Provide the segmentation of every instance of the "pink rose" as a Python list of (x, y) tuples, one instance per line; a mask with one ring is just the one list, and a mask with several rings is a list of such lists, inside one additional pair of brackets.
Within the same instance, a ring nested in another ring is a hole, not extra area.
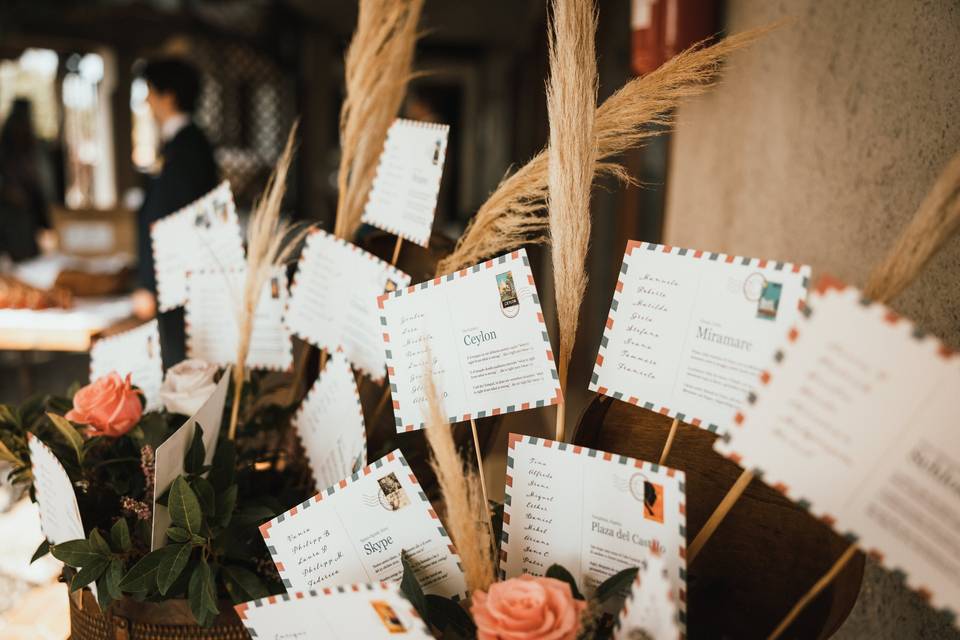
[(524, 575), (520, 577), (492, 584), (487, 594), (482, 589), (473, 593), (471, 612), (478, 629), (478, 640), (574, 640), (579, 632), (581, 615), (587, 603), (574, 599), (569, 584), (556, 579)]
[(142, 414), (142, 405), (139, 397), (141, 392), (132, 387), (130, 374), (124, 380), (115, 372), (111, 372), (77, 391), (73, 399), (73, 408), (65, 416), (68, 420), (92, 426), (95, 430), (92, 435), (101, 435), (116, 437), (123, 435), (137, 424)]

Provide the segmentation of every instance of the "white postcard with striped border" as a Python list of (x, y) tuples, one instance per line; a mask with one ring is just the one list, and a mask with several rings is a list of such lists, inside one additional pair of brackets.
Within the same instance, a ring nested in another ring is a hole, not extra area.
[(229, 182), (225, 181), (209, 193), (192, 203), (154, 223), (151, 227), (151, 239), (154, 261), (159, 311), (167, 311), (185, 304), (187, 296), (186, 274), (191, 271), (209, 270), (220, 271), (243, 267), (245, 261), (241, 231)]
[(399, 236), (424, 247), (429, 245), (446, 154), (449, 126), (397, 118), (390, 127), (362, 217), (362, 221)]
[(358, 390), (354, 373), (342, 352), (338, 350), (329, 357), (324, 370), (320, 373), (294, 417), (294, 423), (308, 459), (317, 487), (327, 487), (348, 476), (366, 465), (366, 438), (364, 418)]
[(380, 331), (376, 298), (385, 292), (405, 287), (410, 283), (410, 276), (358, 247), (321, 230), (313, 230), (308, 237), (298, 263), (298, 270), (294, 277), (285, 319), (294, 334), (329, 353), (341, 348), (352, 365), (375, 380), (383, 380), (386, 367), (383, 350), (378, 340)]
[(749, 470), (865, 550), (886, 568), (905, 576), (906, 584), (920, 593), (932, 606), (948, 610), (954, 619), (960, 610), (960, 413), (960, 356), (881, 304), (863, 299), (860, 291), (828, 276), (820, 279), (808, 307), (760, 375), (756, 392), (734, 419), (735, 427), (715, 445), (716, 450)]
[(435, 383), (444, 413), (450, 423), (562, 403), (562, 397), (550, 341), (526, 251), (521, 249), (466, 269), (382, 296), (378, 300), (396, 427), (399, 432), (423, 428), (426, 409), (423, 381), (429, 354)]
[(435, 638), (409, 601), (400, 593), (397, 584), (378, 582), (271, 596), (233, 606), (235, 611), (253, 639), (298, 639), (323, 638), (327, 640), (380, 639), (404, 638), (430, 640)]
[(619, 614), (613, 636), (614, 640), (633, 640), (638, 637), (650, 640), (676, 640), (684, 638), (680, 630), (680, 611), (669, 577), (669, 570), (662, 555), (649, 553), (640, 568)]
[(678, 602), (681, 627), (685, 630), (686, 608), (686, 509), (684, 472), (628, 457), (546, 439), (509, 433), (508, 440), (504, 511), (500, 550), (500, 578), (512, 578), (523, 574), (542, 575), (555, 563), (570, 571), (584, 595), (590, 598), (598, 585), (621, 570), (641, 566), (651, 550), (663, 555), (674, 600)]
[(765, 364), (788, 327), (795, 321), (805, 302), (810, 271), (808, 266), (721, 254), (634, 241), (628, 242), (590, 384), (590, 390), (675, 418), (713, 432), (722, 432), (730, 428), (730, 418), (752, 389), (759, 371)]
[(144, 395), (146, 411), (159, 410), (163, 406), (160, 397), (160, 390), (163, 380), (163, 369), (157, 321), (155, 319), (130, 330), (97, 340), (93, 345), (90, 352), (90, 380), (93, 381), (114, 371), (123, 378), (130, 374), (133, 385), (141, 389)]
[(424, 593), (459, 599), (465, 598), (466, 584), (459, 556), (439, 518), (400, 451), (395, 450), (260, 526), (260, 531), (275, 563), (283, 584), (289, 592), (314, 590), (364, 582), (400, 582), (403, 572), (400, 552), (405, 552)]

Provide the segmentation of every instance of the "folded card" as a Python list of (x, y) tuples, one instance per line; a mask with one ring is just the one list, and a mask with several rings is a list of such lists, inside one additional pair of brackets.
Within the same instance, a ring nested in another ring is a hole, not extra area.
[(209, 465), (213, 460), (221, 426), (227, 391), (229, 387), (232, 369), (228, 366), (222, 374), (216, 388), (200, 409), (155, 450), (152, 538), (151, 550), (164, 546), (166, 539), (166, 532), (170, 525), (171, 521), (167, 508), (157, 501), (169, 488), (175, 479), (184, 472), (184, 459), (194, 437), (195, 426), (200, 425), (205, 452), (205, 464)]
[(307, 238), (293, 283), (285, 319), (293, 332), (306, 341), (331, 353), (342, 347), (347, 359), (358, 369), (376, 379), (382, 379), (386, 370), (383, 350), (377, 339), (380, 333), (376, 298), (383, 293), (407, 286), (411, 277), (358, 247), (319, 230), (314, 230)]
[(669, 578), (669, 571), (662, 555), (650, 553), (642, 565), (619, 614), (613, 640), (633, 640), (639, 638), (651, 640), (678, 640), (683, 638), (680, 629), (680, 614)]
[(505, 503), (500, 551), (501, 577), (511, 578), (523, 574), (544, 575), (551, 565), (558, 564), (570, 571), (586, 595), (590, 596), (601, 582), (624, 569), (641, 566), (650, 550), (663, 554), (673, 595), (683, 611), (686, 587), (685, 477), (683, 472), (633, 458), (539, 438), (510, 433), (508, 441)]
[(166, 311), (184, 305), (187, 296), (186, 275), (188, 271), (211, 270), (218, 271), (243, 267), (244, 257), (241, 232), (229, 183), (225, 181), (207, 195), (154, 223), (151, 228), (152, 247), (155, 267), (158, 304), (160, 311)]
[(130, 373), (133, 384), (142, 390), (144, 395), (146, 412), (161, 409), (160, 389), (163, 379), (163, 370), (157, 321), (153, 320), (134, 329), (98, 340), (93, 345), (90, 352), (90, 380), (93, 381), (114, 371), (124, 378)]
[[(209, 271), (189, 272), (187, 279), (188, 296), (185, 309), (188, 356), (223, 366), (236, 362), (239, 336), (239, 325), (244, 296), (246, 267), (224, 271)], [(282, 267), (277, 267), (264, 284), (257, 303), (245, 367), (286, 371), (291, 368), (293, 360), (291, 335), (283, 319), (287, 296), (286, 275)]]
[(423, 428), (427, 411), (424, 389), (424, 378), (429, 363), (445, 414), (451, 423), (560, 403), (562, 397), (548, 334), (526, 252), (522, 249), (458, 272), (381, 296), (378, 301), (397, 431)]
[(335, 640), (406, 638), (433, 640), (433, 636), (410, 602), (401, 595), (396, 584), (380, 582), (330, 588), (317, 591), (287, 593), (247, 602), (233, 607), (252, 638), (302, 640), (320, 638)]
[(366, 465), (366, 438), (364, 420), (359, 394), (354, 374), (342, 351), (336, 351), (328, 359), (325, 368), (314, 383), (294, 418), (294, 423), (310, 464), (317, 487), (327, 487), (350, 475)]
[(449, 129), (448, 125), (397, 119), (389, 130), (362, 218), (363, 222), (373, 225), (425, 247), (429, 244), (445, 158)]
[(885, 307), (863, 300), (859, 291), (830, 278), (822, 278), (806, 314), (797, 323), (761, 375), (758, 391), (738, 414), (727, 441), (716, 441), (716, 449), (748, 469), (759, 469), (765, 482), (794, 500), (841, 533), (857, 539), (860, 546), (889, 568), (906, 573), (906, 582), (937, 606), (960, 611), (960, 431), (956, 430), (960, 420), (960, 357)]
[(54, 453), (42, 442), (32, 434), (28, 434), (28, 443), (32, 468), (36, 500), (38, 504), (43, 533), (49, 542), (54, 545), (73, 540), (86, 538), (73, 485), (66, 472)]
[(363, 582), (400, 581), (403, 573), (400, 552), (405, 552), (425, 593), (458, 598), (464, 597), (466, 586), (458, 555), (439, 519), (402, 454), (396, 450), (261, 526), (260, 530), (288, 592), (334, 587)]
[(630, 241), (626, 250), (589, 389), (712, 431), (725, 432), (730, 426), (730, 418), (752, 390), (760, 368), (765, 365), (785, 331), (798, 316), (806, 298), (810, 269), (806, 266)]

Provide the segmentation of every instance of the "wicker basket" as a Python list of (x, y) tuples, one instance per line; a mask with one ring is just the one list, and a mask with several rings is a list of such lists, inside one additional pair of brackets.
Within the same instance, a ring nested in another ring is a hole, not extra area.
[(102, 612), (91, 592), (85, 588), (82, 593), (82, 601), (78, 594), (71, 594), (70, 601), (71, 640), (249, 640), (250, 636), (235, 613), (231, 604), (225, 601), (220, 603), (221, 613), (210, 627), (201, 627), (196, 624), (185, 600), (173, 600), (161, 603), (144, 603), (125, 598), (115, 601), (106, 614)]

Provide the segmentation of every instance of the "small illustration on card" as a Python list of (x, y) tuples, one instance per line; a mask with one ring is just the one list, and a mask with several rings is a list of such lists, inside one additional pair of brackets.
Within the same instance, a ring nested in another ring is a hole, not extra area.
[(723, 432), (731, 428), (730, 417), (753, 389), (759, 368), (769, 358), (787, 327), (798, 317), (805, 303), (810, 269), (805, 266), (632, 241), (628, 242), (590, 384), (592, 390), (715, 432)]

